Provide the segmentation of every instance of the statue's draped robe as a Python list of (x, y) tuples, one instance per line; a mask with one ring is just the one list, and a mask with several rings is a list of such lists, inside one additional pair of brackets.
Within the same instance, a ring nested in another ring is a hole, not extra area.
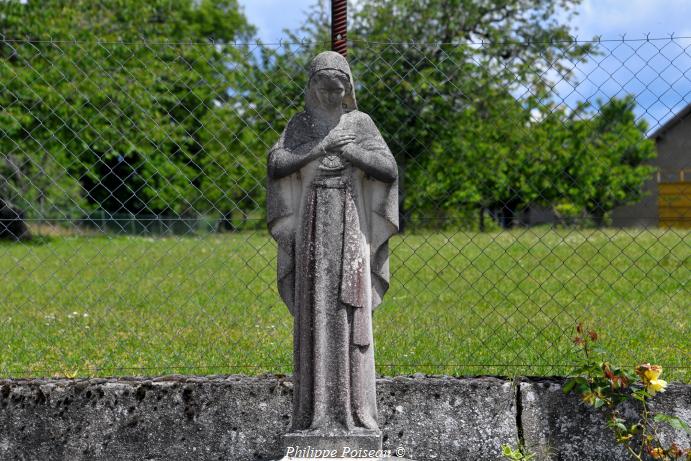
[[(389, 283), (388, 240), (398, 229), (398, 183), (385, 183), (370, 177), (354, 166), (331, 170), (324, 169), (316, 159), (297, 172), (280, 179), (268, 179), (268, 220), (270, 233), (278, 243), (278, 285), (280, 294), (294, 318), (294, 396), (293, 429), (377, 429), (374, 358), (371, 317), (373, 309), (379, 305)], [(309, 152), (323, 137), (309, 112), (302, 112), (292, 119), (269, 155), (283, 149), (293, 152)], [(371, 118), (355, 110), (344, 114), (340, 119), (356, 136), (356, 144), (373, 156), (392, 156)]]

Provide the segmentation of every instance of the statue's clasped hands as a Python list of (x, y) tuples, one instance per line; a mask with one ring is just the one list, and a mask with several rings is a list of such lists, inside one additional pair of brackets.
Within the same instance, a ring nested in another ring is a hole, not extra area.
[(326, 136), (322, 142), (322, 146), (325, 152), (330, 155), (343, 153), (343, 148), (349, 144), (354, 142), (356, 138), (352, 132), (342, 129), (337, 128), (332, 131)]

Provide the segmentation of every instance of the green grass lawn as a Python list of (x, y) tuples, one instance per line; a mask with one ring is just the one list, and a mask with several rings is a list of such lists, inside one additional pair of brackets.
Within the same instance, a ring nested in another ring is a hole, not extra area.
[[(547, 375), (567, 373), (577, 357), (571, 340), (577, 321), (590, 322), (597, 328), (614, 361), (625, 365), (648, 361), (665, 366), (664, 379), (691, 381), (690, 314), (691, 232), (679, 230), (557, 230), (535, 228), (496, 233), (438, 233), (398, 236), (392, 240), (392, 287), (374, 317), (377, 372), (387, 375), (415, 373), (462, 375)], [(292, 364), (292, 317), (280, 301), (275, 286), (275, 244), (262, 232), (175, 238), (61, 236), (30, 244), (0, 243), (0, 376), (86, 376), (236, 373), (290, 373)]]

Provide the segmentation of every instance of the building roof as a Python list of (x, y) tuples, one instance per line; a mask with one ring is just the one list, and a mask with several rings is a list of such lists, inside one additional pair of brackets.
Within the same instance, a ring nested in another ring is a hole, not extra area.
[(686, 107), (679, 112), (673, 116), (665, 123), (654, 132), (650, 135), (650, 139), (656, 139), (662, 137), (666, 132), (677, 124), (685, 118), (691, 113), (691, 102)]

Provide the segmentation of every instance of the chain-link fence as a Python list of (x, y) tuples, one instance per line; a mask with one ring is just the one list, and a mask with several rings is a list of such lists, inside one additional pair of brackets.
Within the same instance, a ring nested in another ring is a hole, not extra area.
[[(577, 322), (588, 322), (599, 332), (612, 360), (626, 365), (646, 361), (660, 363), (674, 379), (689, 379), (691, 234), (691, 38), (646, 38), (554, 43), (351, 43), (350, 54), (360, 111), (371, 114), (399, 163), (402, 232), (391, 241), (392, 287), (374, 317), (377, 368), (380, 373), (489, 374), (564, 374), (577, 359), (572, 340)], [(47, 41), (0, 40), (0, 297), (0, 376), (17, 376), (291, 372), (292, 362), (292, 318), (276, 292), (276, 249), (265, 225), (266, 154), (291, 116), (302, 110), (307, 62), (321, 46), (316, 43), (253, 44)]]

